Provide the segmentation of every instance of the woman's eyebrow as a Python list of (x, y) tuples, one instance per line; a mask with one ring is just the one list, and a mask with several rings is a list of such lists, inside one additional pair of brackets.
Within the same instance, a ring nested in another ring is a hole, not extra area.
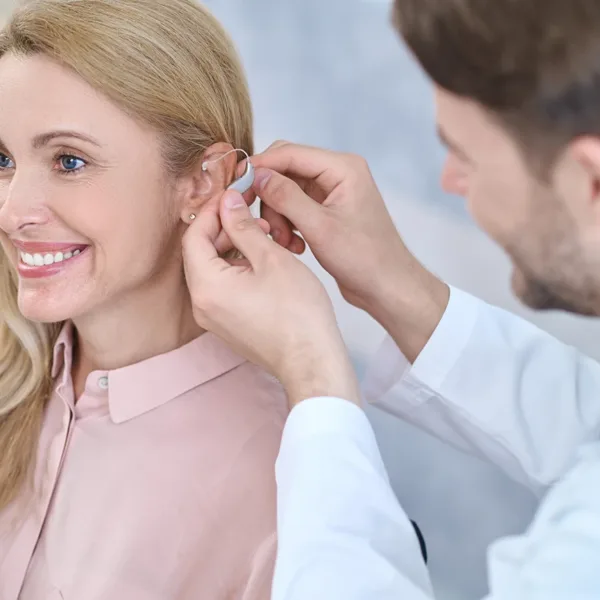
[[(100, 148), (103, 146), (93, 138), (84, 134), (75, 131), (63, 130), (57, 130), (38, 135), (33, 138), (32, 147), (37, 150), (41, 149), (53, 140), (57, 138), (72, 138), (81, 140), (92, 144)], [(7, 149), (8, 147), (0, 138), (0, 148)]]
[(62, 138), (66, 137), (78, 139), (92, 144), (98, 147), (102, 147), (100, 143), (93, 138), (84, 134), (75, 131), (63, 130), (58, 130), (36, 135), (32, 142), (33, 148), (37, 150), (42, 148), (48, 144), (48, 143), (57, 138)]

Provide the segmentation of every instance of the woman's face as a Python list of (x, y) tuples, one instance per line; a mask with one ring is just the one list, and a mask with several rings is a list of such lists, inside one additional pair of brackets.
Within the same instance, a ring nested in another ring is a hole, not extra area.
[(152, 285), (181, 276), (181, 211), (173, 185), (166, 173), (158, 135), (135, 121), (73, 73), (43, 56), (19, 57), (10, 54), (0, 58), (0, 241), (19, 272), (19, 308), (28, 319), (44, 322), (55, 322), (91, 315), (121, 303)]

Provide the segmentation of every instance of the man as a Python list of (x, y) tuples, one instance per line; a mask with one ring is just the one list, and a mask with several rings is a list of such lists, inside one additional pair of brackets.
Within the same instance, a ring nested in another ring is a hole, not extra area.
[[(254, 191), (263, 200), (274, 243), (261, 231), (238, 194), (224, 194), (219, 214), (208, 208), (190, 229), (185, 241), (186, 270), (198, 321), (277, 376), (286, 388), (292, 407), (277, 466), (279, 493), (279, 557), (273, 592), (274, 600), (421, 599), (433, 597), (411, 524), (394, 498), (370, 426), (359, 406), (361, 395), (326, 293), (313, 274), (289, 252), (301, 253), (304, 243), (293, 231), (298, 229), (322, 265), (335, 277), (346, 300), (370, 313), (390, 333), (363, 387), (369, 400), (492, 462), (545, 497), (533, 524), (523, 536), (500, 541), (490, 550), (490, 600), (600, 598), (600, 366), (528, 323), (444, 284), (421, 266), (401, 242), (365, 162), (359, 158), (280, 142), (252, 160), (258, 171)], [(441, 181), (447, 190), (464, 195), (477, 222), (509, 253), (514, 265), (513, 290), (526, 304), (539, 309), (562, 309), (586, 315), (600, 315), (600, 7), (596, 0), (553, 2), (547, 0), (395, 0), (394, 24), (435, 84), (438, 125), (450, 152)], [(228, 239), (246, 256), (246, 262), (225, 262), (217, 253), (228, 246)]]

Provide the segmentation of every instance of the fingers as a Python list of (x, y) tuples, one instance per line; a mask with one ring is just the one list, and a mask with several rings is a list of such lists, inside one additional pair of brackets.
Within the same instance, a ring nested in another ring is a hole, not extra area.
[(266, 168), (276, 171), (280, 174), (312, 180), (328, 195), (336, 187), (352, 172), (354, 162), (359, 162), (359, 158), (322, 149), (283, 142), (277, 142), (264, 152), (252, 157), (252, 162), (255, 168)]
[(254, 268), (261, 262), (266, 253), (277, 248), (267, 236), (250, 211), (243, 198), (238, 192), (228, 191), (222, 196), (220, 211), (222, 227), (229, 237), (234, 247), (238, 249), (250, 262)]
[(288, 246), (287, 249), (294, 254), (299, 255), (303, 254), (306, 250), (306, 242), (301, 238), (298, 235), (294, 234), (291, 242)]
[(261, 203), (261, 213), (264, 221), (268, 223), (270, 227), (273, 240), (286, 249), (295, 254), (300, 254), (304, 253), (306, 246), (305, 242), (294, 232), (295, 226), (285, 217), (278, 213), (266, 204)]
[(285, 248), (288, 248), (294, 237), (293, 227), (290, 221), (285, 217), (277, 212), (265, 203), (261, 203), (261, 216), (270, 226), (272, 239)]
[[(324, 208), (311, 198), (293, 181), (275, 171), (267, 169), (257, 170), (254, 189), (260, 197), (264, 205), (262, 216), (270, 223), (273, 232), (278, 231), (279, 235), (289, 237), (288, 245), (291, 240), (292, 227), (284, 222), (283, 217), (302, 233), (309, 230), (312, 224), (319, 221)], [(266, 210), (268, 206), (272, 210)]]
[[(221, 231), (218, 236), (215, 242), (215, 247), (220, 256), (234, 248), (234, 247), (229, 236), (225, 230), (221, 229)], [(268, 222), (264, 219), (256, 219), (257, 223), (263, 232), (267, 235), (271, 233), (271, 228)]]
[(220, 258), (215, 246), (215, 242), (221, 229), (219, 215), (212, 207), (208, 207), (197, 215), (195, 221), (191, 224), (183, 237), (182, 243), (185, 269), (189, 284), (193, 285), (201, 278), (209, 277), (212, 272), (227, 267), (227, 263)]
[(285, 140), (278, 140), (274, 142), (267, 148), (267, 150), (271, 150), (285, 145), (289, 145), (291, 143)]

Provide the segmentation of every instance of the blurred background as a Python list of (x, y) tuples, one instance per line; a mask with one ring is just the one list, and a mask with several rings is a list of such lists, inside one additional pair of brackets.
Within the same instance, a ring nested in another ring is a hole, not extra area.
[[(436, 138), (431, 88), (389, 26), (390, 1), (382, 0), (204, 0), (232, 35), (245, 64), (256, 111), (256, 150), (261, 150), (278, 138), (362, 154), (368, 161), (401, 233), (412, 250), (432, 270), (448, 282), (531, 320), (560, 338), (600, 358), (599, 323), (556, 314), (535, 315), (520, 307), (510, 294), (507, 258), (474, 226), (460, 198), (445, 195), (439, 188), (439, 174), (445, 154)], [(369, 411), (396, 493), (412, 519), (419, 521), (430, 550), (430, 570), (440, 600), (476, 600), (486, 594), (486, 546), (497, 537), (523, 531), (536, 505), (530, 493), (487, 465), (450, 449), (423, 433), (373, 408)], [(371, 318), (345, 305), (331, 281), (308, 255), (305, 259), (323, 280), (335, 301), (339, 321), (360, 374), (385, 335)], [(0, 0), (0, 18), (11, 12), (16, 0)]]

